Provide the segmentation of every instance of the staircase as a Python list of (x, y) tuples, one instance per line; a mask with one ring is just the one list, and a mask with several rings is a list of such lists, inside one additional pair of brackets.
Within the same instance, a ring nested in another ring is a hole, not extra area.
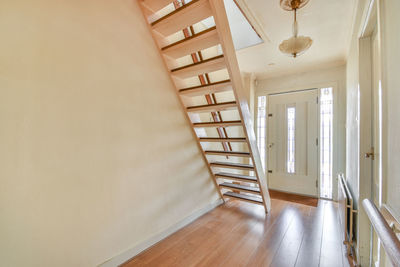
[(192, 126), (193, 133), (196, 137), (215, 184), (222, 199), (236, 199), (264, 206), (266, 212), (270, 211), (270, 200), (264, 172), (260, 159), (243, 84), (237, 61), (223, 0), (193, 0), (189, 2), (166, 0), (138, 0), (151, 32), (175, 86), (183, 107)]

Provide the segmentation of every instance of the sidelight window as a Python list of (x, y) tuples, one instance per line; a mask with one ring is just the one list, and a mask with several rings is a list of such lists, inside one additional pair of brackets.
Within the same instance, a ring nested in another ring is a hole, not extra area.
[(266, 149), (265, 145), (266, 139), (265, 141), (266, 135), (266, 96), (259, 96), (258, 98), (258, 102), (257, 123), (257, 143), (260, 155), (261, 161), (264, 169), (265, 171), (265, 165)]
[(288, 107), (287, 110), (287, 172), (290, 173), (295, 173), (295, 123), (296, 111), (295, 107)]
[(333, 122), (333, 97), (332, 88), (322, 88), (320, 94), (320, 138), (321, 142), (320, 147), (320, 176), (321, 180), (320, 195), (321, 197), (331, 199), (332, 197), (332, 144)]

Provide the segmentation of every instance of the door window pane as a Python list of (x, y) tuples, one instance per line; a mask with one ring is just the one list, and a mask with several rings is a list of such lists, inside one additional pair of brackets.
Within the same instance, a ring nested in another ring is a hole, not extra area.
[(295, 111), (296, 113), (295, 107), (291, 107), (287, 108), (287, 172), (290, 173), (295, 173), (295, 115), (296, 117)]

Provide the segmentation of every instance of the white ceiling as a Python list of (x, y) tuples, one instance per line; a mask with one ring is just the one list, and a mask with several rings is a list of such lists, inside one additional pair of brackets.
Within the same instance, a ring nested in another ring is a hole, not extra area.
[(299, 35), (310, 36), (313, 40), (313, 44), (307, 52), (297, 58), (292, 58), (281, 53), (278, 47), (282, 40), (287, 39), (292, 35), (293, 12), (283, 11), (279, 5), (279, 0), (246, 0), (243, 4), (247, 5), (246, 9), (252, 13), (250, 17), (255, 18), (258, 24), (262, 29), (269, 40), (265, 40), (263, 43), (237, 51), (237, 55), (241, 72), (255, 73), (258, 78), (265, 78), (315, 69), (340, 65), (345, 63), (347, 51), (350, 41), (353, 18), (353, 14), (355, 9), (356, 0), (312, 0), (303, 8), (298, 11), (297, 19), (299, 26)]

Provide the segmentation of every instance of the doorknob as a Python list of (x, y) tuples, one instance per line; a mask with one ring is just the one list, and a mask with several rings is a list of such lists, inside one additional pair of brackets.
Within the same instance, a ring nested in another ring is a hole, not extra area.
[(365, 158), (371, 158), (373, 161), (375, 157), (374, 151), (374, 148), (371, 148), (370, 152), (365, 153)]
[(268, 148), (273, 148), (271, 147), (275, 144), (274, 143), (270, 143), (269, 145), (268, 143)]

